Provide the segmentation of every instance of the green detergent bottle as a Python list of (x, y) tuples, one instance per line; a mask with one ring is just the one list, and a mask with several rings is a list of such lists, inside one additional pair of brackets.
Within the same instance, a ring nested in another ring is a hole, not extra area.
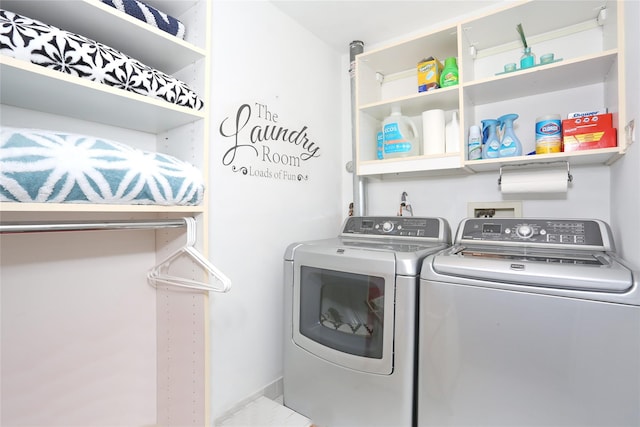
[(458, 84), (458, 69), (456, 57), (450, 57), (446, 58), (444, 67), (441, 73), (440, 80), (440, 87), (444, 88), (445, 87), (453, 86)]
[(500, 117), (498, 120), (500, 124), (500, 129), (503, 130), (503, 136), (500, 144), (499, 153), (499, 157), (503, 157), (522, 156), (522, 146), (513, 129), (513, 122), (520, 117), (516, 114), (508, 114)]

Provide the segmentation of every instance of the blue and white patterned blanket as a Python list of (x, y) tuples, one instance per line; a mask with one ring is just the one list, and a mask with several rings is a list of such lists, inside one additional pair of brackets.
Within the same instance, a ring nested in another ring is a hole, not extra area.
[(0, 9), (0, 54), (26, 61), (51, 69), (101, 83), (110, 86), (198, 110), (203, 109), (204, 103), (187, 84), (169, 75), (148, 66), (106, 45), (87, 38), (5, 10)]
[(165, 13), (138, 0), (100, 0), (104, 3), (123, 12), (159, 29), (182, 39), (185, 37), (185, 25), (177, 19)]
[(0, 132), (0, 202), (75, 203), (118, 204), (198, 205), (203, 201), (204, 185), (201, 172), (194, 166), (168, 155), (139, 150), (121, 143), (84, 135), (63, 133), (44, 130), (1, 127)]

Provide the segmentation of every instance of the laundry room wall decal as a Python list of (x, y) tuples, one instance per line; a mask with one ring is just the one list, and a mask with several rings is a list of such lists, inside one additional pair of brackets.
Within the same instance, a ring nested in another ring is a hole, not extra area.
[(244, 175), (260, 178), (288, 181), (306, 181), (310, 179), (309, 174), (305, 170), (306, 162), (320, 157), (320, 146), (312, 139), (308, 125), (298, 125), (288, 126), (281, 123), (279, 115), (268, 108), (267, 104), (256, 102), (252, 106), (247, 103), (240, 105), (235, 112), (235, 117), (231, 116), (227, 117), (220, 123), (219, 130), (220, 135), (229, 141), (229, 147), (222, 156), (222, 164)]

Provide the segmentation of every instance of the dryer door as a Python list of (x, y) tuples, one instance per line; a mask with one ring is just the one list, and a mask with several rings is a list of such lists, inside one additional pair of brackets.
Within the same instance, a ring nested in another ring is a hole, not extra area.
[(395, 293), (395, 255), (391, 252), (375, 251), (337, 247), (306, 246), (296, 250), (294, 259), (293, 320), (293, 339), (296, 344), (313, 354), (330, 362), (359, 371), (387, 375), (393, 372), (394, 305)]

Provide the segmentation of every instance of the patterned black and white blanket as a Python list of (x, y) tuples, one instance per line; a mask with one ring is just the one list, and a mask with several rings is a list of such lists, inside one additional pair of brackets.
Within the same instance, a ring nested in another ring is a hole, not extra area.
[(27, 17), (22, 16), (0, 8), (0, 54), (30, 62), (38, 65), (128, 91), (198, 110), (204, 108), (204, 103), (194, 91), (185, 83), (169, 75), (148, 66), (108, 46), (80, 35), (72, 33)]
[(104, 3), (159, 29), (182, 39), (185, 37), (185, 25), (177, 19), (165, 13), (138, 0), (100, 0)]

